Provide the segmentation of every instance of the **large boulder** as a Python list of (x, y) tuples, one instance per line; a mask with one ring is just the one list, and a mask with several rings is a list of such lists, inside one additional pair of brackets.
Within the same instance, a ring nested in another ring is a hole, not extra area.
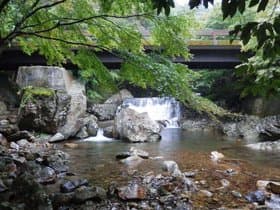
[(125, 99), (133, 98), (132, 94), (128, 91), (129, 90), (124, 89), (122, 90), (121, 90), (117, 93), (113, 95), (104, 102), (105, 103), (99, 104), (89, 104), (88, 107), (87, 111), (92, 114), (93, 114), (98, 117), (98, 120), (102, 121), (113, 120), (115, 120), (114, 119), (118, 106), (122, 104)]
[(70, 72), (66, 71), (64, 68), (48, 66), (32, 66), (30, 67), (20, 67), (17, 76), (17, 83), (24, 91), (21, 102), (21, 106), (19, 120), (20, 127), (22, 127), (30, 129), (53, 134), (58, 132), (62, 134), (66, 139), (76, 134), (80, 130), (83, 125), (82, 117), (86, 114), (86, 103), (85, 88), (83, 84), (73, 78)]
[(89, 107), (88, 108), (88, 112), (97, 116), (100, 121), (113, 120), (115, 116), (117, 109), (118, 105), (116, 104), (112, 104), (106, 103), (104, 104), (94, 104)]
[(160, 140), (161, 136), (160, 135), (161, 128), (159, 124), (155, 121), (151, 119), (147, 113), (139, 113), (131, 109), (126, 107), (119, 110), (116, 115), (115, 122), (115, 129), (118, 135), (121, 139), (125, 139), (131, 142), (147, 142)]
[(51, 89), (38, 87), (30, 87), (23, 88), (23, 93), (21, 105), (19, 111), (19, 115), (18, 122), (20, 129), (31, 129), (37, 131), (44, 132), (52, 134), (58, 132), (59, 127), (63, 126), (66, 122), (66, 116), (69, 109), (71, 97), (65, 92), (59, 91), (55, 91)]
[(117, 93), (112, 96), (105, 101), (105, 104), (112, 104), (121, 105), (124, 100), (126, 99), (133, 98), (133, 96), (128, 90), (124, 89), (121, 90)]

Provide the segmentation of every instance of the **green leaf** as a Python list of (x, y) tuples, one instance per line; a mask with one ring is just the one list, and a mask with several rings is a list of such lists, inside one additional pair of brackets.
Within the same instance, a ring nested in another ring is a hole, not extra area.
[(265, 10), (267, 5), (269, 1), (270, 0), (261, 0), (261, 1), (258, 7), (257, 12), (264, 11)]

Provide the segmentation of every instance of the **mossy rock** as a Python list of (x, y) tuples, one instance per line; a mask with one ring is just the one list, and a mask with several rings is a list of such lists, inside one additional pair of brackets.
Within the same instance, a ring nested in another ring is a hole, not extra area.
[(33, 101), (37, 99), (40, 99), (54, 97), (55, 95), (55, 90), (49, 88), (39, 87), (28, 86), (24, 88), (23, 87), (22, 92), (21, 107), (25, 105), (28, 101), (32, 100)]

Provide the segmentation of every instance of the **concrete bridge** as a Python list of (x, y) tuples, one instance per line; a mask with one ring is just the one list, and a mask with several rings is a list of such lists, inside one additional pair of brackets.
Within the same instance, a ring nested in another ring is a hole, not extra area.
[[(178, 57), (174, 59), (174, 63), (175, 62), (186, 64), (192, 69), (199, 69), (203, 68), (216, 69), (232, 69), (241, 62), (240, 59), (241, 54), (240, 50), (240, 46), (231, 45), (225, 46), (227, 45), (219, 46), (213, 46), (201, 45), (199, 46), (190, 46), (190, 53), (193, 54), (193, 58), (189, 61), (187, 61), (182, 58)], [(46, 65), (46, 61), (43, 57), (36, 53), (30, 56), (23, 53), (20, 49), (16, 48), (9, 48), (11, 49), (4, 50), (0, 56), (0, 70), (16, 71), (19, 66), (40, 65)], [(122, 59), (114, 55), (107, 52), (98, 52), (97, 55), (105, 65), (109, 68), (119, 68), (122, 62)], [(71, 63), (69, 63), (64, 66), (70, 69), (76, 68)]]
[[(192, 69), (201, 69), (205, 68), (210, 69), (231, 69), (242, 62), (240, 59), (242, 55), (240, 50), (240, 46), (238, 40), (230, 44), (229, 40), (225, 39), (228, 35), (228, 30), (204, 30), (197, 33), (197, 39), (189, 41), (188, 45), (189, 45), (190, 52), (193, 56), (191, 60), (187, 61), (182, 58), (178, 57), (174, 59), (174, 62), (181, 63), (188, 65)], [(36, 53), (29, 56), (25, 54), (18, 48), (11, 48), (3, 51), (0, 57), (0, 70), (16, 71), (19, 66), (40, 65), (46, 65), (46, 61), (43, 57)], [(122, 59), (108, 52), (98, 52), (97, 55), (105, 65), (109, 68), (119, 68), (122, 62)], [(69, 69), (75, 69), (76, 67), (70, 63), (69, 63), (64, 66)], [(149, 53), (150, 49), (148, 47), (145, 52)], [(222, 39), (218, 38), (222, 37)]]

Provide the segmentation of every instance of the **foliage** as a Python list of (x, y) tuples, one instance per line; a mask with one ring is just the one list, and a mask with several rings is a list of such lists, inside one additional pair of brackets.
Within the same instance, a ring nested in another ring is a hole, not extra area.
[(217, 29), (228, 29), (232, 30), (237, 23), (240, 24), (244, 24), (250, 21), (254, 21), (256, 18), (256, 13), (251, 9), (246, 10), (242, 15), (238, 10), (237, 13), (231, 18), (229, 18), (223, 19), (223, 15), (220, 8), (221, 8), (221, 4), (220, 3), (216, 3), (210, 13), (207, 17), (207, 22), (206, 20), (205, 26), (206, 28)]
[[(134, 57), (133, 55), (129, 55), (130, 57), (129, 61), (125, 62), (122, 67), (120, 72), (121, 77), (125, 78), (130, 82), (139, 86), (143, 88), (151, 88), (157, 91), (163, 95), (161, 96), (167, 96), (171, 95), (178, 99), (182, 102), (187, 106), (193, 108), (198, 111), (207, 113), (213, 116), (222, 116), (228, 113), (209, 100), (198, 95), (191, 90), (190, 86), (199, 76), (198, 74), (186, 68), (186, 66), (181, 64), (174, 64), (169, 60), (161, 56), (155, 55), (151, 55), (145, 55)], [(152, 63), (151, 60), (156, 60), (157, 62)]]
[[(257, 14), (258, 18), (257, 20), (249, 20), (238, 22), (230, 33), (230, 34), (234, 40), (236, 36), (240, 38), (244, 47), (255, 52), (255, 56), (244, 62), (244, 64), (238, 67), (238, 74), (243, 82), (244, 88), (243, 96), (250, 93), (264, 95), (269, 95), (279, 91), (279, 83), (280, 53), (280, 11), (279, 9), (280, 1), (278, 0), (271, 1), (267, 0), (240, 0), (236, 1), (228, 0), (222, 0), (221, 4), (221, 8), (223, 15), (223, 20), (231, 22), (228, 18), (236, 18), (239, 16), (246, 17), (249, 10)], [(189, 0), (190, 9), (196, 7), (202, 4), (206, 7), (208, 7), (208, 3), (213, 3), (215, 0)], [(166, 5), (162, 8), (165, 8), (172, 4), (168, 1), (164, 1)]]
[[(168, 60), (176, 56), (181, 56), (185, 58), (191, 58), (186, 46), (186, 40), (191, 36), (191, 28), (195, 25), (193, 16), (188, 14), (176, 17), (170, 16), (157, 16), (154, 10), (157, 6), (159, 13), (164, 7), (166, 15), (171, 12), (158, 0), (128, 0), (85, 0), (81, 1), (71, 0), (30, 0), (26, 1), (16, 0), (5, 0), (0, 3), (0, 49), (9, 46), (13, 43), (17, 43), (28, 55), (38, 52), (47, 59), (48, 64), (57, 65), (62, 65), (70, 61), (80, 69), (79, 75), (87, 84), (90, 96), (99, 99), (105, 94), (115, 91), (120, 83), (127, 81), (142, 87), (152, 87), (166, 95), (171, 95), (197, 109), (203, 111), (208, 111), (214, 114), (223, 111), (210, 102), (204, 100), (192, 93), (188, 80), (195, 74), (184, 66), (174, 64)], [(107, 51), (122, 58), (126, 61), (119, 73), (108, 70), (98, 58), (96, 54), (101, 51)], [(164, 57), (154, 55), (145, 55), (143, 36), (140, 29), (140, 24), (143, 19), (151, 26), (152, 42), (155, 46), (154, 53), (161, 53)], [(168, 0), (171, 7), (173, 1)]]

